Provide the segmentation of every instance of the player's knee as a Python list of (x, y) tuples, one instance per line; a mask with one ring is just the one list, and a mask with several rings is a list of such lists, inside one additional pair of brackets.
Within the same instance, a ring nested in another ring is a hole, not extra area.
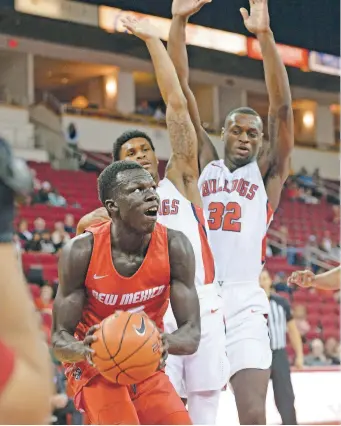
[(256, 400), (245, 409), (240, 417), (240, 424), (253, 425), (262, 425), (266, 424), (266, 421), (265, 408), (262, 403), (258, 403)]

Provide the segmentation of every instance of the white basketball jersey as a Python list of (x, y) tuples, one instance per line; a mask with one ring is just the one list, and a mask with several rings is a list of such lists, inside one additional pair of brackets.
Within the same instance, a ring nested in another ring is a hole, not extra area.
[(195, 206), (179, 192), (170, 180), (165, 178), (159, 182), (157, 190), (160, 200), (160, 205), (158, 213), (158, 222), (169, 228), (182, 232), (190, 241), (194, 250), (196, 265), (195, 283), (197, 287), (213, 283), (215, 273), (213, 256), (207, 240), (207, 223), (204, 218), (203, 209)]
[(266, 234), (273, 214), (270, 206), (261, 174), (256, 161), (250, 163), (232, 172), (226, 167), (222, 159), (208, 164), (203, 171), (199, 180), (199, 187), (209, 227), (209, 240), (216, 266), (216, 280), (225, 284), (234, 283), (258, 283), (260, 274), (265, 260), (266, 240)]

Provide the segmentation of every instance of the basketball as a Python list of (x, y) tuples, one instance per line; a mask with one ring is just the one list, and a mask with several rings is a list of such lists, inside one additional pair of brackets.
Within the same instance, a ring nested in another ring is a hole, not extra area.
[(92, 359), (98, 370), (106, 379), (114, 383), (122, 385), (129, 385), (138, 383), (146, 379), (156, 372), (160, 363), (162, 352), (161, 336), (156, 326), (144, 312), (140, 313), (133, 313), (121, 311), (117, 312), (101, 321), (100, 327), (94, 334), (98, 339), (90, 346), (95, 352)]

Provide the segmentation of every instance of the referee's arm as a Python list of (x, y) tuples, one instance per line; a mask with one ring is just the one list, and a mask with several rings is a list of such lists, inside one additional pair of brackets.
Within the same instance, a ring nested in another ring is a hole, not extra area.
[(295, 352), (295, 367), (301, 369), (303, 366), (304, 361), (303, 348), (302, 339), (295, 322), (295, 320), (292, 315), (290, 306), (287, 301), (285, 306), (287, 325), (287, 330), (290, 342)]

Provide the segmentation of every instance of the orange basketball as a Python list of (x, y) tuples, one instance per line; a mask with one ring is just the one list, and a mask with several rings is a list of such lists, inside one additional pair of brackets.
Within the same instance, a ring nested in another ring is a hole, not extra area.
[(119, 311), (108, 317), (101, 322), (100, 327), (94, 334), (98, 339), (91, 346), (95, 353), (92, 359), (98, 370), (107, 380), (122, 385), (127, 385), (139, 383), (152, 375), (157, 369), (160, 363), (162, 352), (161, 336), (155, 325), (144, 312), (140, 313), (134, 313)]

